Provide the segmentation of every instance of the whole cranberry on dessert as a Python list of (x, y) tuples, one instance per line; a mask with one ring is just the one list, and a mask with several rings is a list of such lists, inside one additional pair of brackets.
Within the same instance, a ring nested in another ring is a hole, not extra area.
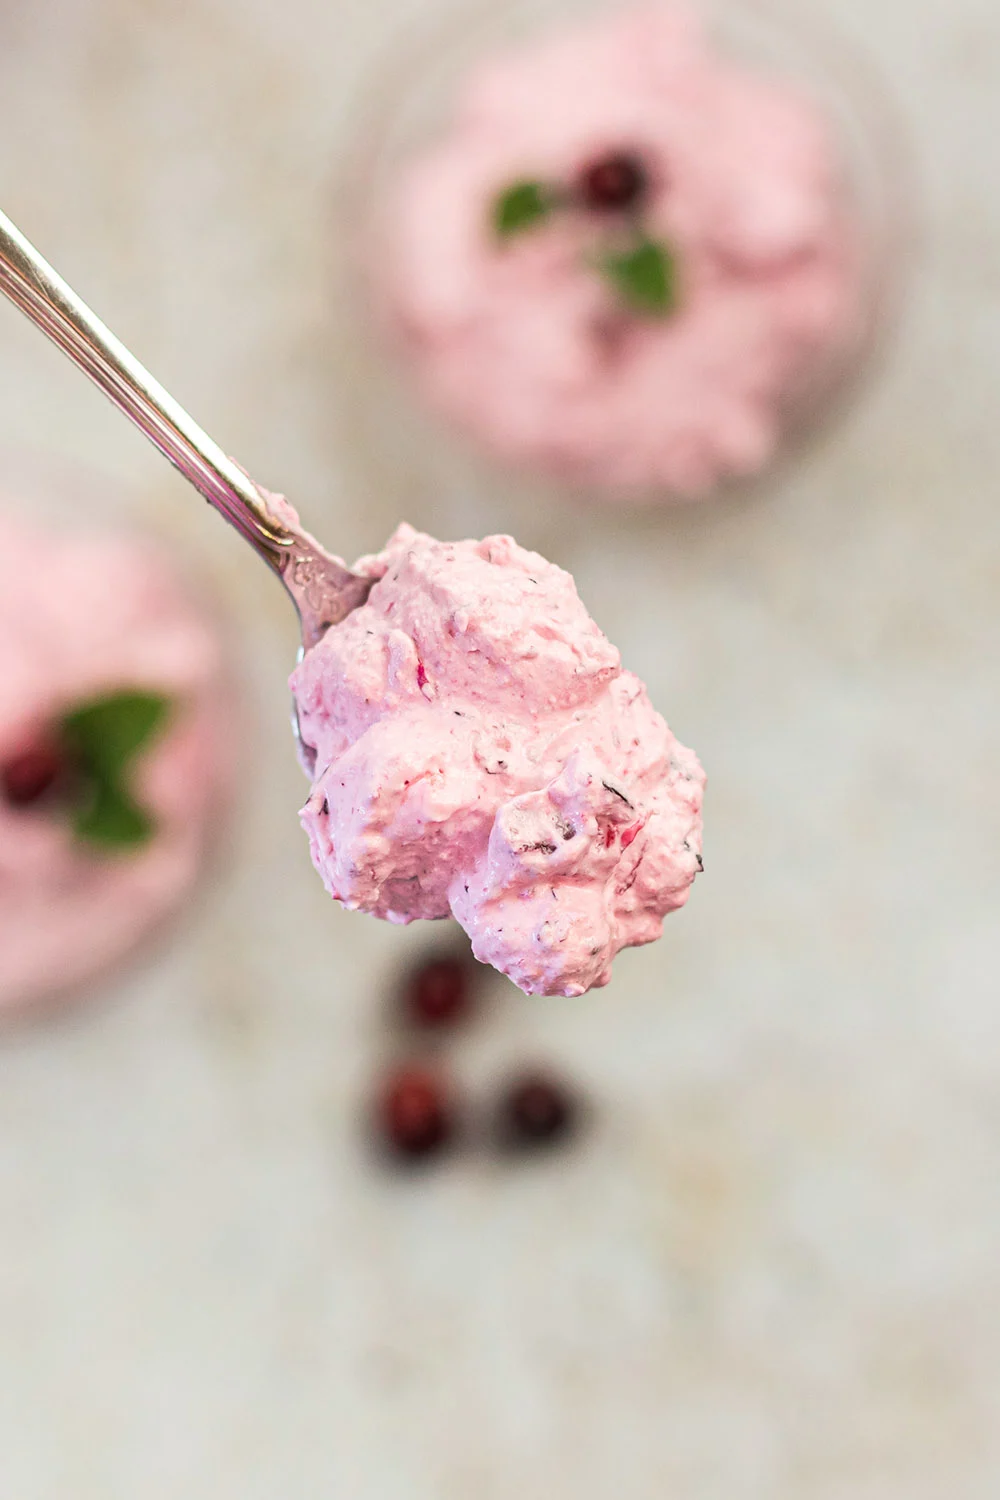
[(581, 171), (578, 182), (578, 194), (585, 207), (599, 211), (620, 211), (637, 207), (645, 197), (649, 186), (648, 172), (642, 158), (633, 152), (616, 151), (592, 162)]
[(375, 1125), (380, 1138), (389, 1151), (400, 1158), (421, 1159), (437, 1153), (447, 1145), (454, 1132), (454, 1111), (447, 1087), (440, 1076), (423, 1067), (410, 1065), (397, 1069), (383, 1082), (376, 1105)]
[(403, 998), (407, 1017), (419, 1025), (431, 1028), (442, 1028), (456, 1024), (467, 1016), (471, 1005), (471, 965), (469, 960), (456, 956), (441, 956), (424, 961), (413, 972), (406, 985)]
[(532, 1072), (515, 1079), (501, 1097), (498, 1124), (502, 1140), (508, 1147), (528, 1149), (552, 1145), (572, 1134), (580, 1120), (580, 1107), (576, 1095), (555, 1077), (542, 1072)]
[(40, 739), (12, 755), (0, 768), (0, 786), (7, 802), (18, 809), (34, 805), (51, 791), (64, 773), (65, 762), (58, 746), (46, 740)]

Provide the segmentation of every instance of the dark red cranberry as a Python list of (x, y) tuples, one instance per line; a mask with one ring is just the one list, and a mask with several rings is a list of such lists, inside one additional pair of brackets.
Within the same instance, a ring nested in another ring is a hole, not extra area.
[(425, 1027), (445, 1027), (453, 1025), (465, 1018), (470, 1009), (471, 967), (469, 961), (456, 956), (435, 958), (425, 962), (412, 973), (405, 992), (405, 1005), (408, 1018)]
[(446, 1085), (438, 1075), (420, 1066), (405, 1066), (392, 1073), (383, 1083), (377, 1102), (376, 1125), (381, 1139), (391, 1152), (400, 1158), (421, 1159), (436, 1154), (446, 1146), (454, 1133), (453, 1109)]
[(599, 211), (622, 211), (638, 207), (646, 195), (649, 185), (648, 173), (643, 160), (634, 152), (616, 151), (592, 162), (581, 171), (578, 181), (578, 194), (585, 207)]
[(541, 1072), (531, 1072), (513, 1081), (502, 1096), (500, 1104), (499, 1128), (503, 1143), (512, 1148), (530, 1149), (552, 1145), (570, 1136), (579, 1122), (580, 1108), (576, 1096), (556, 1078)]
[(0, 783), (5, 798), (13, 807), (24, 808), (37, 803), (51, 791), (64, 774), (65, 762), (58, 746), (46, 740), (38, 740), (10, 757), (0, 768)]

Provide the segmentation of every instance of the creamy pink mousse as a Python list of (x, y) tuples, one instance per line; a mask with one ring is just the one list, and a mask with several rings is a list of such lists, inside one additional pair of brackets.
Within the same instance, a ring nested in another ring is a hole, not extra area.
[(0, 794), (0, 1005), (10, 1008), (53, 997), (96, 976), (125, 955), (143, 935), (175, 907), (196, 876), (228, 777), (221, 647), (214, 630), (191, 602), (161, 554), (138, 541), (112, 536), (83, 541), (32, 529), (8, 516), (0, 544), (0, 764), (19, 753), (48, 724), (78, 703), (124, 688), (148, 688), (176, 700), (168, 725), (137, 764), (136, 792), (159, 826), (153, 842), (135, 852), (100, 853), (76, 841), (67, 816), (46, 803), (14, 808)]
[[(843, 204), (838, 157), (828, 126), (810, 100), (718, 52), (686, 9), (652, 4), (575, 26), (480, 66), (468, 76), (448, 131), (406, 167), (388, 204), (376, 259), (381, 299), (429, 401), (498, 456), (590, 488), (633, 498), (702, 496), (726, 479), (755, 474), (772, 459), (796, 402), (857, 343), (861, 327), (858, 240)], [(571, 208), (501, 244), (491, 227), (493, 203), (504, 188), (526, 178), (571, 185), (586, 166), (619, 150), (641, 155), (652, 181), (644, 227), (677, 256), (680, 308), (667, 318), (622, 316), (613, 291), (587, 262), (603, 227), (592, 211)]]
[(442, 544), (403, 525), (381, 553), (356, 565), (376, 580), (368, 601), (310, 650), (291, 678), (304, 742), (316, 751), (314, 783), (302, 815), (315, 864), (330, 894), (345, 905), (397, 922), (454, 915), (472, 939), (474, 951), (529, 993), (579, 995), (608, 981), (616, 952), (660, 937), (664, 915), (683, 905), (700, 864), (703, 773), (694, 754), (680, 745), (582, 605), (570, 575), (505, 536)]

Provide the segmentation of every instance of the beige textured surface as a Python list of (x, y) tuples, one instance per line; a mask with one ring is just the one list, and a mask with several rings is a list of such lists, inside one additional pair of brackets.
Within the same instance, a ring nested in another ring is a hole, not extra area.
[[(890, 71), (922, 163), (928, 227), (914, 305), (890, 368), (846, 427), (764, 501), (639, 522), (524, 517), (520, 540), (546, 543), (711, 773), (706, 876), (663, 944), (621, 960), (613, 986), (584, 1002), (524, 1003), (497, 985), (497, 1018), (463, 1043), (461, 1074), (471, 1088), (530, 1046), (578, 1070), (606, 1107), (586, 1152), (518, 1174), (475, 1161), (407, 1186), (373, 1173), (353, 1133), (358, 1098), (385, 1043), (377, 998), (403, 955), (426, 939), (334, 911), (308, 867), (281, 691), (294, 634), (277, 590), (110, 409), (12, 312), (0, 311), (0, 443), (45, 443), (136, 483), (157, 526), (187, 542), (219, 584), (243, 637), (255, 728), (229, 864), (177, 941), (100, 1003), (61, 1023), (4, 1038), (0, 1056), (0, 1495), (5, 1500), (469, 1500), (993, 1500), (1000, 1475), (1000, 922), (1000, 719), (995, 682), (1000, 620), (1000, 194), (1000, 15), (993, 0), (824, 0)], [(335, 313), (328, 289), (330, 177), (379, 34), (405, 11), (396, 0), (7, 0), (0, 12), (0, 201), (157, 372), (263, 481), (292, 493), (319, 531), (348, 553), (380, 543), (404, 502), (397, 493), (359, 493), (335, 423)], [(412, 522), (453, 532), (462, 521), (421, 495), (406, 506)]]

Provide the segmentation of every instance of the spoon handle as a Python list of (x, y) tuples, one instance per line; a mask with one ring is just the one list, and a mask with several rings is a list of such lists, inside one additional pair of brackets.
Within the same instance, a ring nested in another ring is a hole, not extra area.
[(283, 572), (289, 548), (295, 539), (268, 511), (254, 484), (129, 352), (61, 278), (6, 216), (0, 212), (0, 290), (16, 305), (93, 380), (214, 507), (226, 518), (279, 574)]

